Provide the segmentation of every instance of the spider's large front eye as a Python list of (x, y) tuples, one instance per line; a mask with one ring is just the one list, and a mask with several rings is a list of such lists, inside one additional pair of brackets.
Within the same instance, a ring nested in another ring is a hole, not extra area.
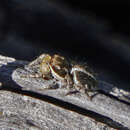
[(50, 69), (48, 65), (49, 64), (43, 63), (41, 63), (40, 68), (40, 72), (41, 70), (42, 74), (46, 74), (45, 75), (50, 73)]
[(51, 56), (50, 55), (46, 55), (45, 58), (44, 56), (40, 65), (40, 70), (44, 76), (45, 75), (46, 75), (50, 73), (50, 69), (48, 64), (49, 64), (51, 60)]
[(42, 61), (43, 65), (45, 63), (50, 63), (51, 59), (51, 56), (49, 55), (45, 55), (47, 56), (43, 57)]

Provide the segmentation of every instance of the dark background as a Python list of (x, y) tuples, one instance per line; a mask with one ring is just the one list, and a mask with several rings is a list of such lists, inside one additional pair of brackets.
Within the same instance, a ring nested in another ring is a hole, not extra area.
[(125, 0), (122, 2), (101, 1), (95, 2), (95, 1), (71, 0), (18, 0), (4, 0), (0, 2), (0, 54), (18, 59), (31, 61), (42, 53), (59, 53), (66, 56), (77, 60), (83, 62), (87, 62), (94, 70), (96, 72), (99, 79), (113, 84), (119, 87), (126, 88), (130, 90), (130, 79), (129, 81), (130, 73), (130, 32), (130, 21), (129, 17), (130, 7), (130, 3)]

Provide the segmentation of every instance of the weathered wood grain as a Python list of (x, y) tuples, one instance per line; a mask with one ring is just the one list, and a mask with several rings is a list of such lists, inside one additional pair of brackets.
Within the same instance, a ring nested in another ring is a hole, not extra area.
[(107, 130), (112, 129), (106, 125), (99, 122), (99, 123), (87, 117), (71, 111), (58, 107), (46, 102), (41, 101), (37, 99), (31, 97), (18, 94), (10, 92), (5, 91), (1, 91), (0, 94), (0, 105), (1, 103), (0, 110), (0, 129), (3, 128), (23, 130), (23, 129), (36, 130), (84, 130), (89, 129), (87, 130), (94, 129), (99, 129), (103, 130), (103, 129)]
[[(72, 95), (65, 96), (67, 89), (62, 89), (44, 90), (44, 87), (47, 87), (47, 85), (54, 85), (52, 81), (45, 81), (41, 79), (31, 78), (25, 78), (21, 77), (21, 74), (25, 74), (28, 72), (23, 69), (23, 65), (27, 64), (29, 62), (22, 61), (18, 61), (12, 58), (0, 56), (0, 81), (3, 85), (1, 89), (1, 93), (0, 95), (4, 95), (4, 100), (3, 100), (1, 96), (3, 102), (3, 106), (5, 105), (7, 109), (12, 108), (11, 112), (11, 114), (14, 108), (18, 111), (20, 102), (17, 98), (22, 100), (26, 97), (30, 102), (36, 102), (37, 110), (42, 109), (44, 114), (44, 109), (48, 108), (48, 111), (46, 109), (46, 115), (38, 119), (44, 122), (43, 119), (47, 120), (46, 123), (48, 122), (48, 129), (52, 128), (55, 129), (56, 125), (60, 129), (87, 129), (91, 128), (92, 130), (97, 128), (102, 129), (109, 129), (112, 127), (118, 129), (130, 129), (130, 107), (129, 102), (130, 96), (129, 92), (127, 92), (116, 87), (103, 82), (99, 82), (99, 88), (101, 88), (104, 93), (99, 93), (95, 95), (92, 101), (88, 100), (87, 96), (79, 93)], [(40, 125), (40, 123), (32, 118), (34, 110), (32, 112), (29, 117), (27, 110), (23, 108), (20, 112), (15, 115), (12, 119), (20, 120), (25, 123), (25, 128), (30, 128), (26, 122), (26, 118), (19, 119), (20, 113), (26, 112), (26, 113), (30, 119), (27, 119), (27, 121), (30, 121), (30, 124), (37, 124), (33, 126), (39, 126), (35, 129), (42, 129), (47, 126)], [(25, 105), (28, 109), (32, 110), (31, 106), (26, 101)], [(2, 116), (1, 121), (2, 122), (9, 119), (8, 117)], [(52, 121), (46, 117), (52, 116), (53, 123), (50, 122)], [(60, 117), (63, 121), (60, 126), (57, 120), (61, 121)], [(5, 99), (10, 101), (4, 104)], [(14, 104), (18, 107), (14, 107), (9, 106)], [(1, 111), (2, 109), (2, 115), (4, 109), (0, 106)], [(94, 121), (98, 124), (93, 125)], [(14, 95), (13, 99), (9, 97)], [(53, 106), (53, 110), (51, 111), (51, 106)], [(7, 90), (11, 92), (9, 92), (2, 90)], [(111, 93), (114, 96), (110, 96)], [(62, 110), (58, 113), (58, 110)], [(56, 116), (56, 122), (54, 117)], [(71, 121), (73, 125), (71, 127)], [(8, 120), (6, 123), (9, 124)], [(73, 119), (70, 117), (75, 117)], [(80, 118), (82, 120), (79, 120), (79, 116)], [(48, 112), (49, 110), (52, 112)], [(77, 123), (78, 121), (78, 125), (76, 125)], [(8, 103), (12, 102), (11, 104)]]

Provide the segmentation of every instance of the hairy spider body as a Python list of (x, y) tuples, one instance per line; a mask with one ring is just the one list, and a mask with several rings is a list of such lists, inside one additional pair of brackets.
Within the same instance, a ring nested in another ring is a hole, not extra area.
[(41, 77), (45, 80), (55, 79), (58, 82), (60, 82), (60, 88), (65, 87), (70, 90), (68, 91), (67, 95), (71, 94), (70, 89), (72, 88), (73, 89), (79, 92), (84, 93), (90, 98), (91, 98), (88, 93), (90, 91), (94, 91), (97, 87), (97, 81), (95, 77), (89, 70), (86, 66), (79, 65), (77, 64), (73, 65), (73, 64), (68, 62), (68, 60), (64, 57), (56, 54), (52, 56), (48, 54), (41, 54), (37, 59), (33, 61), (28, 65), (30, 69), (32, 67), (35, 72), (35, 74), (31, 76), (34, 77)]

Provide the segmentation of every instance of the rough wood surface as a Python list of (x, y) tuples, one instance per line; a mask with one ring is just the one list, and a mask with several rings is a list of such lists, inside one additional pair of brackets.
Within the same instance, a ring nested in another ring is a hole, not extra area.
[(73, 95), (64, 96), (67, 90), (63, 89), (43, 90), (48, 85), (53, 85), (53, 81), (46, 81), (46, 82), (41, 79), (29, 78), (21, 78), (20, 74), (25, 74), (27, 73), (23, 66), (29, 62), (14, 60), (16, 59), (0, 56), (0, 81), (2, 84), (0, 94), (1, 101), (0, 102), (0, 128), (8, 129), (12, 127), (12, 128), (17, 129), (75, 129), (79, 130), (80, 129), (94, 129), (92, 130), (99, 129), (130, 129), (130, 93), (109, 84), (100, 81), (99, 86), (102, 92), (95, 95), (92, 101), (88, 100), (87, 96), (79, 93)]
[(1, 104), (0, 109), (0, 114), (1, 112), (0, 119), (0, 128), (11, 129), (11, 128), (14, 130), (14, 129), (23, 130), (28, 129), (41, 130), (78, 130), (95, 129), (99, 129), (103, 130), (103, 129), (107, 130), (112, 129), (106, 125), (99, 122), (100, 123), (98, 123), (92, 119), (89, 118), (74, 112), (63, 109), (59, 107), (53, 105), (49, 103), (41, 101), (37, 99), (26, 96), (19, 94), (14, 93), (5, 91), (1, 91), (0, 94), (0, 99), (1, 97), (0, 104)]

